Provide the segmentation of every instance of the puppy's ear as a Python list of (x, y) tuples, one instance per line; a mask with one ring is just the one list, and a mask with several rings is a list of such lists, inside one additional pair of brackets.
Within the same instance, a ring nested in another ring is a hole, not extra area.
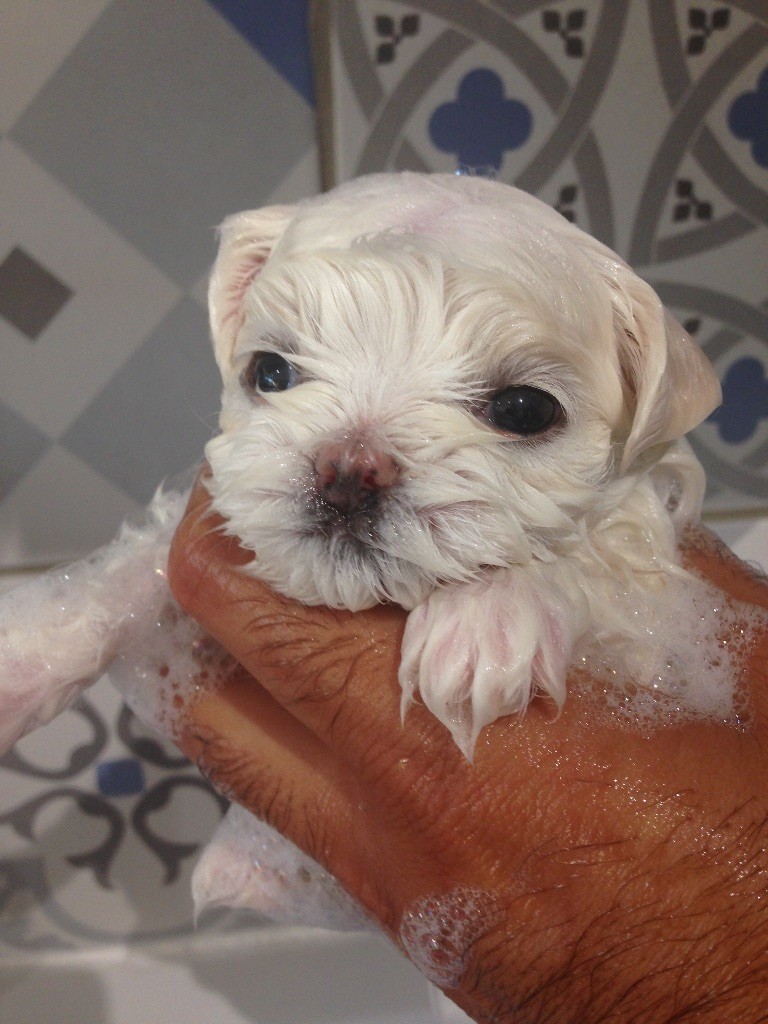
[(219, 230), (219, 249), (210, 279), (208, 295), (210, 323), (216, 360), (222, 372), (231, 360), (236, 338), (245, 318), (245, 299), (249, 287), (262, 268), (292, 218), (295, 208), (290, 206), (272, 206), (231, 216), (224, 221)]
[(664, 308), (655, 292), (627, 266), (617, 261), (614, 265), (611, 283), (619, 360), (632, 412), (632, 418), (621, 461), (621, 471), (627, 470), (641, 453), (655, 445), (679, 438), (703, 421), (721, 403), (721, 388), (713, 368), (699, 347), (675, 318)]

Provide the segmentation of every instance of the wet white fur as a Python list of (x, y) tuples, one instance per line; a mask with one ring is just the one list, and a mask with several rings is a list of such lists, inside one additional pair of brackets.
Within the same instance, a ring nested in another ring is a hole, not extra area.
[[(241, 214), (225, 222), (210, 291), (212, 333), (223, 382), (222, 433), (208, 445), (213, 500), (234, 534), (256, 554), (249, 570), (282, 592), (305, 603), (360, 609), (388, 599), (409, 610), (400, 674), (405, 706), (417, 691), (470, 757), (479, 729), (500, 715), (524, 710), (534, 692), (547, 693), (559, 706), (565, 698), (565, 674), (578, 641), (586, 635), (632, 641), (631, 601), (616, 606), (619, 590), (651, 591), (676, 565), (676, 533), (699, 514), (703, 488), (702, 470), (680, 437), (718, 405), (719, 387), (709, 364), (648, 286), (614, 254), (536, 199), (507, 186), (478, 178), (405, 174), (363, 178), (306, 204)], [(312, 531), (313, 457), (321, 444), (339, 436), (353, 437), (392, 455), (403, 471), (364, 550)], [(527, 440), (493, 430), (475, 414), (494, 391), (523, 383), (553, 393), (565, 411), (565, 425)], [(255, 351), (278, 351), (300, 371), (301, 383), (285, 392), (255, 396), (242, 386), (241, 373)]]
[[(225, 223), (209, 292), (214, 349), (224, 382), (221, 434), (208, 445), (213, 500), (235, 535), (256, 554), (249, 570), (299, 601), (358, 609), (389, 599), (409, 610), (400, 670), (404, 709), (417, 694), (445, 724), (469, 757), (481, 727), (502, 714), (524, 710), (535, 691), (564, 701), (566, 671), (582, 638), (598, 638), (604, 650), (631, 651), (631, 671), (654, 676), (660, 651), (646, 640), (648, 616), (638, 613), (677, 568), (676, 533), (700, 512), (703, 473), (681, 437), (717, 403), (720, 391), (709, 364), (652, 292), (618, 257), (538, 201), (510, 187), (476, 178), (403, 174), (364, 178), (307, 203), (240, 214)], [(141, 633), (169, 629), (168, 658), (185, 641), (177, 610), (163, 611), (170, 599), (161, 565), (184, 499), (159, 493), (144, 528), (124, 530), (119, 540), (91, 559), (0, 599), (0, 742), (4, 747), (63, 708), (117, 656), (116, 678), (128, 693), (135, 679), (150, 680)], [(313, 456), (320, 444), (347, 435), (392, 456), (402, 469), (375, 526), (356, 548), (312, 530)], [(495, 391), (514, 384), (536, 385), (554, 394), (566, 413), (563, 427), (525, 440), (496, 432), (475, 414)], [(282, 351), (302, 373), (301, 384), (284, 392), (257, 397), (242, 386), (241, 373), (252, 352)]]

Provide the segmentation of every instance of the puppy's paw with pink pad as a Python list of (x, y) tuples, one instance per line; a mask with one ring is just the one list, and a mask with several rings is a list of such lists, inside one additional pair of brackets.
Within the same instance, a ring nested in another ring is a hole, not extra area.
[(417, 691), (426, 706), (448, 729), (465, 756), (470, 760), (481, 728), (499, 717), (524, 711), (537, 692), (549, 696), (559, 708), (565, 699), (565, 679), (574, 644), (586, 620), (586, 601), (577, 587), (553, 588), (545, 569), (498, 570), (468, 584), (435, 590), (408, 618), (404, 635), (400, 673), (403, 715)]

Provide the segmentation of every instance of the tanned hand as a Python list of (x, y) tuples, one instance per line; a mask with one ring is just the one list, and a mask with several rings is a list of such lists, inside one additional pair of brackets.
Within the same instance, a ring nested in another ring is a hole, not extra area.
[[(757, 1024), (768, 1019), (768, 629), (759, 631), (740, 669), (750, 713), (746, 728), (700, 721), (667, 725), (645, 735), (614, 718), (597, 696), (571, 695), (559, 717), (535, 701), (524, 716), (499, 720), (481, 733), (472, 765), (458, 751), (445, 729), (419, 704), (401, 721), (397, 669), (405, 612), (390, 605), (355, 614), (301, 606), (274, 593), (239, 570), (252, 556), (222, 534), (203, 487), (198, 485), (172, 548), (169, 578), (178, 601), (237, 659), (243, 670), (192, 705), (183, 727), (182, 746), (212, 779), (327, 868), (398, 944), (414, 908), (448, 904), (472, 893), (476, 919), (462, 932), (464, 948), (443, 950), (443, 961), (458, 969), (447, 993), (476, 1021), (503, 1024), (654, 1024), (689, 1021), (699, 1024)], [(768, 587), (703, 531), (690, 535), (685, 562), (733, 599), (768, 609)]]

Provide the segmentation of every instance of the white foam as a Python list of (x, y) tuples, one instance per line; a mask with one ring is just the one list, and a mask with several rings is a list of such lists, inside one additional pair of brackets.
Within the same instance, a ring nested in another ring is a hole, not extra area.
[(616, 606), (625, 605), (621, 615), (631, 614), (634, 634), (628, 639), (591, 637), (578, 650), (575, 691), (600, 692), (608, 707), (626, 722), (644, 730), (694, 719), (704, 719), (742, 727), (748, 716), (745, 695), (739, 685), (741, 666), (765, 617), (761, 610), (729, 600), (719, 590), (696, 577), (685, 575), (667, 578), (661, 586), (643, 596), (636, 588), (615, 591)]
[(151, 615), (136, 618), (123, 646), (109, 666), (107, 675), (133, 711), (147, 724), (173, 739), (177, 738), (188, 706), (203, 691), (209, 691), (222, 683), (236, 667), (234, 660), (189, 617), (184, 614), (169, 595), (165, 603)]
[(148, 510), (146, 521), (138, 526), (125, 525), (117, 539), (89, 557), (64, 568), (46, 573), (0, 597), (0, 749), (5, 749), (25, 732), (48, 721), (76, 698), (80, 691), (96, 680), (117, 651), (129, 646), (140, 649), (142, 632), (170, 598), (165, 570), (171, 536), (186, 504), (186, 496), (175, 492), (160, 492)]
[(459, 983), (466, 970), (473, 945), (492, 925), (498, 915), (495, 902), (489, 893), (474, 888), (456, 888), (445, 895), (420, 898), (403, 914), (399, 932), (399, 939), (409, 958), (428, 980), (440, 988), (453, 988)]
[(279, 924), (295, 924), (339, 930), (371, 930), (373, 924), (358, 903), (342, 889), (338, 882), (315, 861), (269, 826), (238, 805), (232, 805), (202, 854), (193, 874), (192, 889), (196, 917), (206, 909), (220, 906), (251, 909)]

